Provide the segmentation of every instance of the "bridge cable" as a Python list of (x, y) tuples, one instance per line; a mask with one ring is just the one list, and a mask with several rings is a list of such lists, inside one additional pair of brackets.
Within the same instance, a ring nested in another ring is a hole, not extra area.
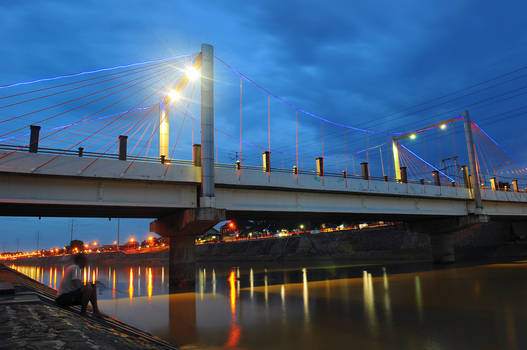
[(0, 85), (0, 89), (8, 88), (22, 85), (26, 85), (41, 82), (56, 80), (96, 73), (118, 69), (125, 68), (153, 63), (160, 62), (164, 62), (182, 58), (190, 57), (192, 55), (180, 55), (161, 59), (146, 61), (124, 65), (117, 66), (87, 71), (76, 73), (44, 78), (38, 79), (31, 81), (20, 82), (3, 85)]

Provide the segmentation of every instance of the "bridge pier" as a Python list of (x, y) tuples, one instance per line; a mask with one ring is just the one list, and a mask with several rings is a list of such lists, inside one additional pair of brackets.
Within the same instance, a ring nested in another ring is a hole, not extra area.
[(204, 233), (217, 223), (225, 219), (225, 211), (213, 208), (200, 208), (196, 209), (185, 209), (168, 216), (158, 219), (150, 224), (150, 231), (169, 238), (170, 243), (169, 252), (169, 287), (170, 293), (186, 292), (195, 290), (195, 271), (196, 267), (195, 252), (195, 238)]
[(456, 261), (455, 253), (456, 237), (458, 232), (473, 226), (486, 223), (490, 220), (487, 215), (480, 215), (472, 214), (467, 216), (442, 218), (436, 219), (431, 219), (424, 221), (407, 222), (407, 229), (414, 232), (427, 233), (430, 237), (432, 258), (434, 263), (441, 264), (452, 263)]

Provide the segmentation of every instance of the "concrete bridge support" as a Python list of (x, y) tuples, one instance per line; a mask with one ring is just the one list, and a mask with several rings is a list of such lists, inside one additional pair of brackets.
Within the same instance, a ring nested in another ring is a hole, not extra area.
[(225, 211), (213, 208), (199, 208), (197, 209), (184, 209), (172, 215), (161, 218), (155, 221), (150, 224), (150, 231), (169, 238), (170, 242), (169, 255), (169, 289), (171, 293), (195, 291), (195, 272), (196, 268), (195, 249), (195, 238), (204, 233), (217, 223), (225, 219)]
[(483, 224), (489, 221), (488, 216), (484, 215), (476, 215), (472, 214), (467, 216), (442, 218), (408, 223), (407, 227), (410, 231), (424, 233), (428, 234), (430, 237), (432, 257), (434, 263), (442, 264), (455, 262), (456, 258), (455, 256), (456, 234), (465, 229), (477, 225)]

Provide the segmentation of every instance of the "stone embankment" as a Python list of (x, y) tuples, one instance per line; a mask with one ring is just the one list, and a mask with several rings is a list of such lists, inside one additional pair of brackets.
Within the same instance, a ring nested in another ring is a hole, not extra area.
[[(345, 261), (400, 260), (428, 260), (431, 256), (430, 237), (425, 233), (408, 232), (404, 227), (395, 226), (385, 228), (335, 232), (267, 239), (258, 239), (200, 245), (196, 247), (196, 253), (198, 260), (203, 262), (224, 261), (291, 261), (306, 260), (311, 261), (324, 260), (333, 261), (340, 260)], [(517, 257), (527, 255), (527, 224), (516, 222), (489, 222), (460, 231), (456, 233), (456, 258), (463, 259), (505, 257)]]
[[(325, 262), (339, 260), (360, 261), (383, 260), (426, 260), (431, 258), (430, 237), (425, 233), (408, 232), (402, 225), (383, 228), (313, 234), (304, 234), (296, 236), (245, 240), (196, 245), (196, 258), (198, 262), (231, 261), (299, 261), (304, 260)], [(518, 222), (490, 222), (465, 229), (456, 233), (456, 258), (516, 257), (527, 255), (527, 224)], [(98, 265), (105, 264), (117, 265), (122, 264), (130, 265), (147, 263), (151, 265), (168, 263), (168, 248), (155, 252), (128, 254), (117, 252), (88, 254), (89, 263)], [(71, 256), (58, 256), (56, 257), (18, 259), (17, 264), (34, 265), (68, 265), (71, 261)]]
[(108, 316), (99, 319), (80, 315), (78, 308), (60, 308), (54, 304), (55, 291), (0, 264), (0, 340), (0, 349), (168, 349), (177, 349), (162, 340)]
[(425, 234), (414, 233), (393, 227), (377, 229), (365, 229), (358, 231), (340, 231), (327, 233), (307, 234), (266, 239), (256, 239), (200, 245), (195, 248), (199, 261), (267, 261), (282, 260), (286, 261), (303, 260), (342, 260), (347, 259), (358, 260), (425, 259), (429, 257), (430, 251), (430, 238)]

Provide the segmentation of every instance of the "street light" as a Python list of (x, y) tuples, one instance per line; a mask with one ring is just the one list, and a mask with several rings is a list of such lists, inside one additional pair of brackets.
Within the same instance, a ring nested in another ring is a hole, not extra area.
[(168, 92), (168, 96), (171, 102), (174, 102), (178, 101), (181, 97), (181, 96), (180, 92), (174, 89), (172, 89)]
[(192, 66), (188, 66), (185, 68), (185, 72), (187, 77), (190, 81), (194, 81), (200, 77), (200, 74), (198, 70)]
[(440, 127), (441, 130), (445, 130), (447, 127), (447, 125), (445, 124), (441, 124)]
[(411, 140), (415, 140), (416, 138), (416, 134), (412, 134), (409, 136)]

